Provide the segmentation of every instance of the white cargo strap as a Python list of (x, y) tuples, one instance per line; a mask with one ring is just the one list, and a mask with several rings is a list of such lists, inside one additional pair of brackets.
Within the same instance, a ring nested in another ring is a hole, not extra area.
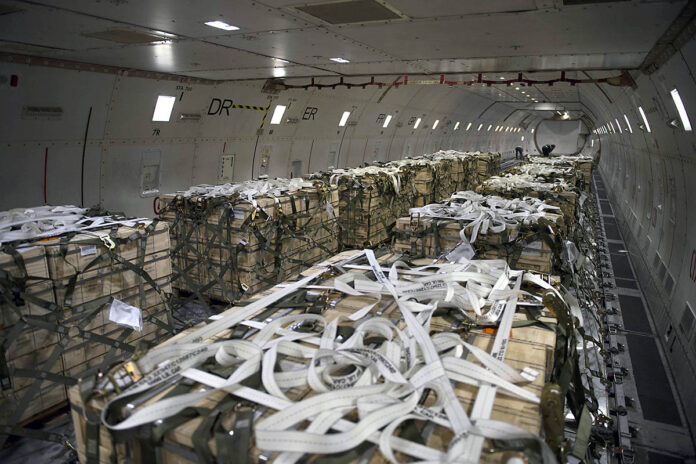
[(495, 190), (499, 190), (506, 191), (524, 189), (549, 192), (556, 191), (572, 191), (574, 187), (563, 180), (559, 180), (553, 183), (543, 182), (539, 182), (534, 176), (527, 174), (506, 174), (502, 176), (493, 176), (484, 181), (484, 185)]
[(142, 218), (124, 219), (111, 216), (85, 216), (86, 209), (70, 206), (42, 206), (42, 207), (14, 209), (0, 213), (0, 244), (16, 241), (26, 241), (49, 237), (55, 237), (68, 233), (79, 233), (92, 234), (91, 229), (104, 229), (116, 225), (122, 225), (130, 227), (134, 227), (138, 225), (147, 226), (152, 223), (152, 219)]
[[(244, 399), (277, 411), (257, 423), (255, 429), (257, 447), (265, 452), (279, 451), (278, 463), (294, 463), (305, 453), (336, 453), (353, 448), (366, 440), (379, 445), (389, 459), (397, 451), (422, 461), (465, 462), (450, 450), (449, 454), (393, 436), (395, 428), (407, 418), (427, 420), (452, 429), (457, 437), (471, 433), (500, 438), (520, 436), (535, 437), (519, 429), (492, 421), (472, 424), (454, 392), (451, 380), (483, 388), (494, 384), (501, 393), (535, 403), (539, 403), (539, 397), (517, 385), (534, 379), (533, 370), (517, 371), (497, 358), (449, 333), (428, 336), (430, 318), (442, 295), (417, 295), (416, 300), (431, 300), (430, 305), (412, 301), (413, 294), (399, 295), (398, 291), (414, 283), (399, 281), (399, 271), (412, 278), (424, 280), (424, 276), (408, 274), (411, 270), (404, 264), (394, 264), (386, 277), (371, 250), (365, 250), (370, 266), (378, 280), (372, 287), (381, 290), (366, 293), (378, 299), (357, 312), (363, 317), (378, 304), (385, 290), (396, 302), (406, 323), (403, 331), (387, 319), (372, 317), (357, 324), (353, 335), (341, 343), (336, 341), (337, 326), (342, 316), (328, 323), (321, 315), (299, 314), (283, 316), (264, 322), (245, 320), (267, 306), (297, 290), (321, 275), (321, 271), (225, 316), (171, 344), (153, 350), (138, 361), (138, 365), (147, 375), (129, 389), (107, 402), (101, 419), (109, 429), (122, 430), (176, 415), (186, 407), (195, 406), (206, 396), (221, 389)], [(157, 385), (177, 380), (181, 375), (212, 388), (165, 399), (139, 408), (127, 407), (133, 413), (120, 423), (107, 423), (108, 410), (117, 402), (121, 403)], [(508, 313), (513, 314), (522, 276), (521, 272), (510, 274), (517, 278), (516, 288), (505, 290), (507, 269), (493, 261), (466, 265), (442, 265), (439, 270), (458, 269), (460, 275), (454, 278), (473, 278), (484, 271), (495, 271), (497, 277), (480, 278), (492, 295), (503, 295), (512, 312), (506, 311), (498, 333), (509, 333)], [(253, 341), (237, 340), (196, 344), (240, 323), (259, 329)], [(227, 379), (200, 371), (196, 366), (213, 355), (221, 366), (238, 366)], [(292, 403), (286, 396), (287, 389), (308, 386), (316, 393), (307, 399)], [(241, 385), (241, 381), (260, 371), (267, 394)], [(340, 276), (333, 283), (351, 295), (357, 291), (348, 284), (364, 282), (365, 278)], [(437, 392), (435, 404), (425, 408), (417, 403), (425, 387)], [(364, 346), (363, 339), (367, 333), (378, 333), (386, 340), (377, 346)], [(293, 331), (294, 327), (308, 322), (321, 326), (323, 333)], [(283, 360), (278, 364), (278, 354), (295, 358), (312, 359), (308, 365)], [(460, 358), (464, 348), (474, 355), (484, 367)], [(353, 410), (358, 410), (358, 421), (354, 423), (342, 417)], [(296, 425), (309, 420), (309, 426), (300, 432)], [(332, 373), (352, 368), (352, 372), (338, 376)], [(326, 434), (331, 429), (338, 433)]]

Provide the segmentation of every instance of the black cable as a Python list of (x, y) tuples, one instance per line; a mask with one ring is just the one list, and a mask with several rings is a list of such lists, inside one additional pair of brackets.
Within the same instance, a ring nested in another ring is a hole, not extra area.
[(84, 174), (85, 164), (86, 146), (88, 133), (91, 117), (92, 111), (92, 107), (90, 107), (84, 136), (81, 166), (81, 207), (84, 207)]
[(260, 136), (257, 136), (257, 137), (254, 149), (252, 161), (251, 170), (251, 178), (253, 181), (254, 177), (253, 174), (255, 162), (256, 155), (257, 149), (258, 144)]

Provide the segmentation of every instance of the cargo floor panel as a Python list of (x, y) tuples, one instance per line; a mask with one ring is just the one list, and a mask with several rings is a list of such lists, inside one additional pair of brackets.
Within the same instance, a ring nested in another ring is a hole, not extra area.
[(682, 425), (678, 410), (665, 369), (662, 363), (655, 340), (640, 335), (626, 334), (633, 371), (632, 373), (637, 387), (643, 417), (648, 420), (678, 426)]
[(604, 228), (607, 239), (616, 240), (621, 240), (621, 236), (618, 229), (617, 225), (614, 223), (607, 223), (609, 224), (605, 224)]
[(606, 215), (613, 216), (613, 211), (610, 205), (608, 200), (600, 200), (600, 206), (602, 215)]
[(630, 289), (634, 289), (638, 290), (639, 288), (636, 281), (631, 279), (627, 279), (621, 278), (616, 277), (615, 279), (617, 287)]
[(599, 202), (609, 255), (616, 289), (615, 293), (620, 307), (621, 323), (625, 330), (620, 336), (625, 337), (625, 352), (618, 356), (619, 362), (629, 367), (629, 374), (623, 378), (623, 392), (637, 399), (641, 408), (637, 410), (629, 409), (629, 422), (640, 431), (630, 439), (637, 462), (673, 464), (691, 462), (680, 457), (693, 455), (693, 445), (688, 428), (683, 421), (682, 408), (672, 384), (672, 375), (660, 341), (660, 336), (653, 331), (651, 312), (641, 295), (641, 289), (633, 269), (632, 256), (628, 253), (619, 228), (617, 218), (605, 215), (614, 211), (622, 221), (623, 211), (618, 208), (614, 210), (615, 204), (606, 201), (606, 191), (604, 185), (595, 176), (595, 185), (601, 194)]
[(635, 280), (635, 277), (631, 268), (629, 258), (624, 254), (612, 254), (611, 259), (613, 270), (616, 277)]
[(651, 451), (647, 453), (650, 464), (683, 464), (685, 463), (684, 459), (679, 458)]
[(621, 242), (619, 243), (613, 242), (609, 242), (608, 245), (610, 253), (615, 254), (624, 254), (626, 253), (625, 244)]
[(627, 295), (619, 295), (619, 302), (621, 309), (624, 327), (628, 330), (647, 334), (651, 334), (652, 332), (646, 311), (641, 298), (639, 297)]

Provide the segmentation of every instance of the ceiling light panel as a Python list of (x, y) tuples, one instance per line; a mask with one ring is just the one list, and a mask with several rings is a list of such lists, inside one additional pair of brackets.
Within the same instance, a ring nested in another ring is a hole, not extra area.
[(393, 20), (402, 18), (397, 13), (374, 0), (347, 0), (349, 1), (328, 2), (321, 4), (316, 4), (296, 7), (297, 10), (331, 24), (347, 24)]
[(203, 23), (206, 25), (214, 28), (221, 29), (227, 31), (235, 31), (240, 29), (239, 27), (229, 24), (226, 22), (218, 20), (212, 20), (214, 21), (210, 21)]

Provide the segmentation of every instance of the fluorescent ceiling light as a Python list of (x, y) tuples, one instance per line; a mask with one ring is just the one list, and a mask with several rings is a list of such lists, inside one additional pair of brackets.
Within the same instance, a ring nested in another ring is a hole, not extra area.
[(350, 61), (341, 57), (332, 57), (334, 58), (330, 58), (330, 60), (335, 62), (343, 64), (345, 63), (349, 63)]
[(521, 141), (524, 141), (525, 137), (523, 136), (521, 136)]
[(339, 127), (344, 127), (346, 124), (349, 117), (351, 113), (350, 111), (345, 111), (343, 113), (339, 123)]
[(387, 115), (385, 121), (383, 125), (383, 128), (387, 128), (392, 118), (392, 116), (391, 115)]
[(467, 131), (471, 128), (472, 124), (473, 123), (469, 122), (466, 128), (466, 132)]
[(611, 127), (611, 131), (614, 133), (616, 133), (616, 129), (615, 131), (613, 124), (612, 125), (611, 121), (609, 121), (609, 126)]
[(532, 135), (535, 131), (535, 129), (531, 129), (531, 130)]
[(176, 96), (169, 96), (159, 95), (156, 104), (152, 118), (152, 121), (167, 122), (171, 119), (170, 118), (176, 99)]
[(236, 26), (232, 25), (229, 24), (223, 21), (215, 20), (216, 21), (211, 21), (205, 22), (205, 25), (212, 27), (229, 31), (239, 30), (240, 28)]
[(692, 131), (692, 127), (683, 103), (681, 98), (677, 89), (676, 88), (671, 91), (672, 97), (676, 106), (680, 117), (682, 122), (683, 127), (685, 131)]
[(282, 63), (289, 63), (289, 61), (284, 59), (278, 58), (272, 58), (275, 60)]
[(456, 121), (456, 123), (453, 130), (457, 130), (460, 124), (459, 120), (457, 123)]
[(619, 133), (622, 134), (622, 131), (623, 133), (621, 126), (620, 128), (620, 124), (617, 117), (616, 119), (615, 117), (615, 122), (617, 122), (617, 126), (619, 130)]
[(270, 124), (275, 125), (277, 125), (281, 123), (282, 119), (283, 116), (287, 106), (278, 104), (275, 108), (274, 111)]
[(480, 123), (477, 130), (480, 131), (482, 129), (483, 125), (483, 123)]
[(638, 108), (645, 125), (645, 127), (648, 133), (652, 132), (651, 131), (651, 129), (645, 113), (642, 107), (640, 105)]
[(432, 129), (434, 130), (437, 126), (439, 124), (439, 120), (435, 120), (435, 122), (433, 124)]
[(166, 32), (158, 30), (153, 30), (152, 32), (158, 35), (162, 35), (164, 37), (171, 38), (175, 38), (176, 36), (177, 35)]
[(632, 133), (632, 128), (628, 118), (627, 117), (625, 113), (624, 116), (625, 120), (627, 124), (627, 128), (628, 127), (630, 133)]
[(487, 131), (490, 131), (492, 127), (492, 124), (488, 126)]
[(285, 77), (286, 75), (286, 69), (282, 67), (275, 67), (277, 68), (273, 68), (273, 76), (277, 78), (280, 77)]
[(414, 125), (414, 129), (417, 129), (419, 126), (421, 122), (421, 118), (417, 118), (417, 119)]

